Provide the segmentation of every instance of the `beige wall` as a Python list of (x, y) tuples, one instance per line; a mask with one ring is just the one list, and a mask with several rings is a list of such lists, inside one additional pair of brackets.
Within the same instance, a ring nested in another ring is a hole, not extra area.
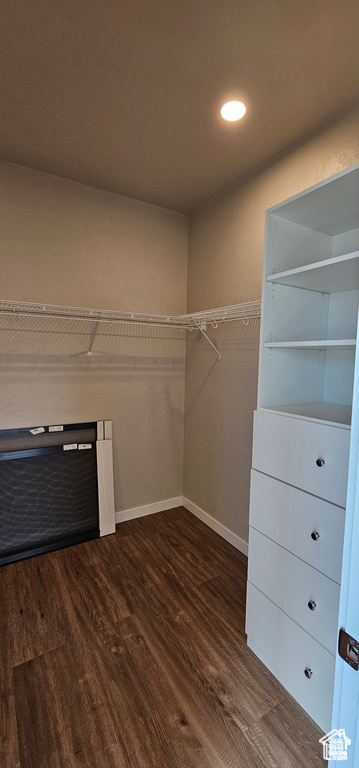
[[(232, 188), (191, 215), (189, 228), (188, 311), (208, 308), (260, 298), (261, 288), (265, 209), (359, 161), (359, 114), (353, 113), (343, 121), (329, 128), (243, 184)], [(252, 413), (256, 405), (256, 395), (259, 324), (255, 321), (246, 327), (238, 323), (210, 332), (213, 339), (224, 353), (221, 361), (198, 339), (190, 337), (188, 341), (187, 357), (185, 424), (184, 495), (246, 541), (248, 537), (249, 478), (251, 457)]]
[[(184, 419), (184, 341), (181, 332), (130, 327), (117, 334), (114, 328), (101, 329), (91, 359), (86, 355), (91, 328), (84, 322), (17, 320), (2, 317), (0, 321), (0, 428), (106, 418), (113, 420), (116, 505), (118, 511), (182, 494), (183, 427), (185, 423), (184, 495), (243, 539), (247, 541), (252, 415), (256, 400), (259, 322), (229, 324), (208, 332), (224, 354), (218, 363), (212, 349), (194, 332), (187, 337), (186, 406)], [(187, 216), (10, 164), (0, 162), (0, 204), (3, 212), (0, 233), (0, 298), (163, 313), (186, 311), (187, 270)], [(245, 182), (216, 198), (190, 216), (188, 280), (188, 311), (254, 299), (260, 297), (265, 211), (268, 207), (359, 160), (359, 117), (356, 113)]]
[[(0, 428), (101, 419), (113, 419), (116, 509), (120, 510), (180, 495), (182, 491), (183, 422), (184, 414), (184, 341), (180, 332), (124, 327), (118, 335), (113, 328), (103, 328), (95, 343), (93, 358), (86, 355), (92, 325), (83, 322), (18, 320), (4, 317), (0, 319), (1, 330), (0, 363)], [(0, 298), (158, 313), (180, 313), (186, 310), (187, 269), (187, 216), (7, 163), (0, 163), (0, 204), (2, 212), (0, 234)]]

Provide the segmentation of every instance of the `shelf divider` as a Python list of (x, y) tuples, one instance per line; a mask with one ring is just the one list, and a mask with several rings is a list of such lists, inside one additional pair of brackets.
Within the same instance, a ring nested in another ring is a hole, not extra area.
[(355, 349), (356, 345), (356, 339), (328, 339), (330, 340), (286, 341), (282, 341), (276, 342), (272, 341), (263, 343), (265, 348), (300, 349), (319, 349), (342, 348), (350, 348)]

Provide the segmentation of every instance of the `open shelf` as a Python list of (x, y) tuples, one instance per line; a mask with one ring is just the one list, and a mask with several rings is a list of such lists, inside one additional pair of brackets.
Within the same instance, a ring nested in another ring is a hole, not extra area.
[(273, 273), (267, 276), (267, 281), (324, 293), (334, 293), (354, 290), (359, 288), (359, 251), (355, 251), (341, 256), (337, 256), (307, 265), (277, 273)]
[(311, 349), (318, 350), (332, 348), (339, 348), (354, 349), (356, 346), (356, 339), (332, 339), (326, 340), (320, 339), (322, 340), (294, 341), (286, 341), (276, 342), (272, 341), (263, 343), (265, 348), (302, 349)]
[(325, 402), (315, 402), (311, 403), (277, 406), (268, 406), (261, 409), (268, 411), (278, 412), (300, 418), (307, 418), (313, 420), (319, 420), (330, 424), (339, 425), (343, 427), (350, 428), (351, 422), (351, 406)]

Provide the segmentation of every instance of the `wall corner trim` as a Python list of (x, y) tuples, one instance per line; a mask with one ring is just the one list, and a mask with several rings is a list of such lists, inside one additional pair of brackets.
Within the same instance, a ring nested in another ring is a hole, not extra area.
[(183, 499), (182, 496), (178, 496), (160, 501), (124, 510), (117, 511), (115, 515), (115, 520), (116, 524), (148, 515), (182, 506)]
[(188, 499), (183, 497), (182, 505), (190, 512), (200, 519), (204, 523), (245, 555), (248, 556), (248, 544), (236, 534), (231, 531), (225, 526)]
[(115, 518), (116, 524), (148, 515), (182, 506), (198, 518), (204, 523), (246, 556), (248, 556), (248, 543), (246, 542), (202, 509), (185, 497), (179, 496), (153, 503), (116, 512)]

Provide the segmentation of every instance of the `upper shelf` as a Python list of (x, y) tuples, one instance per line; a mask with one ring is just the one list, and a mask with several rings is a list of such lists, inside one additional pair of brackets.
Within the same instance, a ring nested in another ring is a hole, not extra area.
[(330, 293), (353, 290), (359, 288), (359, 250), (351, 253), (335, 257), (314, 263), (278, 273), (274, 273), (267, 276), (267, 282), (278, 283), (319, 292)]

